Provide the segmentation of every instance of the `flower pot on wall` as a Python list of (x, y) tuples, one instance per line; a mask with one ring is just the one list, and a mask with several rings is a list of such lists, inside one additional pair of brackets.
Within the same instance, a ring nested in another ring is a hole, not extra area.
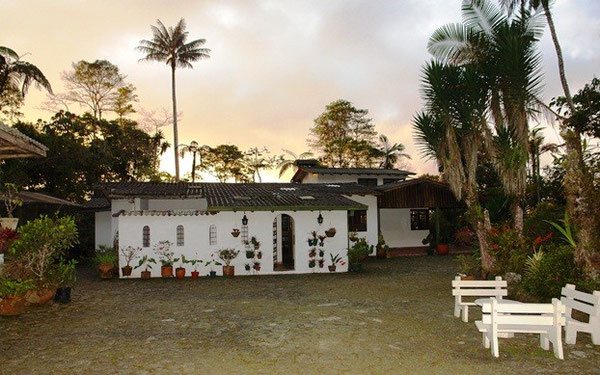
[(260, 250), (256, 255), (257, 259), (262, 259), (262, 253)]
[(235, 272), (235, 267), (233, 266), (223, 266), (223, 276), (230, 277), (234, 276)]
[(233, 229), (231, 233), (234, 238), (237, 238), (240, 234), (240, 230), (238, 229)]
[(126, 266), (121, 268), (122, 274), (124, 276), (130, 276), (133, 268), (130, 266)]
[(173, 267), (171, 266), (161, 266), (161, 277), (166, 278), (174, 277), (173, 276)]
[(177, 268), (176, 269), (176, 275), (177, 279), (183, 279), (185, 276), (186, 271), (185, 268), (179, 267)]
[(0, 227), (14, 230), (16, 229), (18, 224), (19, 218), (0, 218)]
[(151, 277), (151, 272), (149, 271), (142, 271), (141, 274), (141, 278), (144, 279), (150, 279)]
[(21, 314), (25, 307), (25, 301), (23, 297), (19, 296), (6, 296), (0, 299), (0, 316), (16, 316)]
[(191, 274), (192, 279), (198, 279), (199, 277), (199, 272), (197, 271), (192, 271)]
[(436, 250), (439, 255), (448, 255), (449, 253), (449, 245), (447, 244), (437, 244), (436, 246)]
[(210, 271), (209, 273), (209, 277), (213, 278), (217, 276), (217, 275), (216, 271)]
[(328, 266), (328, 268), (330, 272), (334, 272), (336, 271), (336, 267), (335, 265), (332, 265)]
[(100, 264), (99, 267), (99, 274), (101, 279), (111, 279), (113, 275), (113, 265), (111, 264)]
[(251, 250), (247, 250), (246, 253), (246, 257), (247, 259), (251, 259), (254, 258), (255, 254), (255, 252)]
[(334, 237), (336, 233), (336, 228), (333, 228), (333, 227), (325, 231), (326, 236), (329, 237)]

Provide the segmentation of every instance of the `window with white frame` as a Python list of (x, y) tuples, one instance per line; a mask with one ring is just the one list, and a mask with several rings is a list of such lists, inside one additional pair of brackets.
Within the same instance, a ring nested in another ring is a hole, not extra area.
[(212, 224), (209, 228), (209, 245), (217, 245), (217, 229), (216, 225)]
[(150, 247), (150, 229), (147, 225), (143, 227), (143, 247)]
[(178, 225), (176, 230), (177, 246), (184, 246), (184, 229), (183, 225)]

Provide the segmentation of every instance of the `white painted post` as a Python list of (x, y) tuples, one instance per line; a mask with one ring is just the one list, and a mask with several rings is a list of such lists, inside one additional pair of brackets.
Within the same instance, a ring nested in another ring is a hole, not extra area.
[[(500, 292), (501, 291), (501, 287), (500, 286), (496, 286), (495, 288), (497, 292), (496, 298), (500, 300), (502, 299), (502, 296)], [(500, 276), (496, 276), (495, 279), (495, 281), (502, 281), (502, 277)]]
[[(459, 295), (456, 295), (455, 297), (455, 301), (454, 316), (458, 318), (461, 314), (461, 307), (460, 305), (462, 301), (461, 298), (463, 298)], [(455, 279), (455, 281), (460, 281), (461, 279), (461, 277), (460, 276), (456, 276)], [(460, 286), (458, 285), (457, 284), (456, 289), (460, 289)]]
[[(592, 342), (595, 345), (600, 345), (600, 316), (594, 315), (590, 315), (589, 320), (590, 330)], [(593, 295), (600, 298), (600, 291), (595, 291), (594, 290)]]
[(555, 356), (560, 359), (564, 359), (563, 355), (562, 338), (562, 327), (561, 323), (562, 311), (562, 304), (558, 299), (554, 298), (552, 302), (554, 308), (553, 315), (553, 323), (552, 332), (554, 337), (552, 342)]
[[(569, 323), (570, 320), (572, 320), (572, 309), (569, 303), (565, 303), (565, 342), (568, 344), (575, 344), (577, 336), (577, 330), (575, 326)], [(566, 284), (564, 288), (570, 290), (575, 290), (575, 285), (571, 284)], [(570, 299), (572, 297), (565, 296), (566, 299)]]
[(497, 301), (495, 298), (491, 298), (491, 310), (490, 314), (491, 322), (490, 331), (491, 329), (491, 337), (492, 355), (495, 357), (499, 357), (498, 329), (497, 322)]

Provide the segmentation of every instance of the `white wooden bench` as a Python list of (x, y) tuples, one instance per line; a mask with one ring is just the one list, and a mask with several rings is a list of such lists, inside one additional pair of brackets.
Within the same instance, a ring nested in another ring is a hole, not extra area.
[(482, 320), (475, 322), (477, 328), (483, 335), (483, 345), (486, 349), (491, 347), (492, 356), (499, 357), (499, 351), (498, 338), (500, 333), (529, 333), (540, 334), (540, 346), (545, 350), (550, 350), (549, 343), (552, 343), (555, 358), (563, 359), (562, 334), (562, 326), (564, 322), (563, 314), (565, 309), (563, 304), (557, 299), (553, 299), (551, 304), (538, 304), (524, 303), (516, 304), (498, 303), (498, 299), (490, 298), (490, 302), (482, 305)]
[[(565, 307), (565, 342), (568, 344), (576, 344), (577, 332), (583, 332), (590, 333), (592, 341), (594, 345), (600, 345), (600, 291), (595, 291), (591, 294), (575, 290), (575, 286), (571, 284), (566, 284), (561, 291), (561, 301)], [(589, 319), (587, 323), (574, 319), (572, 316), (573, 309), (589, 315)]]
[(464, 301), (462, 297), (474, 297), (475, 299), (483, 297), (493, 297), (500, 299), (508, 295), (507, 286), (507, 282), (498, 276), (493, 280), (461, 280), (460, 276), (456, 276), (452, 283), (452, 295), (455, 296), (455, 302), (454, 313), (455, 317), (460, 317), (462, 314), (462, 319), (464, 322), (468, 322), (468, 310), (469, 306), (476, 306), (475, 301)]

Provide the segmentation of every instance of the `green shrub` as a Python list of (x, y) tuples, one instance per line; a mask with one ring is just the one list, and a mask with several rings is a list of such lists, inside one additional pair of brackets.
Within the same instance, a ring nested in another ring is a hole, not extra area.
[(551, 233), (552, 233), (554, 238), (558, 238), (560, 234), (554, 227), (546, 222), (547, 221), (559, 222), (560, 220), (564, 218), (565, 207), (552, 202), (541, 202), (534, 208), (526, 213), (524, 223), (524, 228), (523, 235), (528, 238), (544, 237)]
[(579, 268), (575, 263), (573, 249), (571, 246), (562, 244), (550, 244), (527, 259), (527, 264), (526, 271), (523, 278), (523, 289), (536, 299), (542, 302), (547, 302), (554, 298), (559, 298), (561, 289), (567, 283), (571, 283), (577, 285), (579, 290), (585, 284), (582, 273)]
[(492, 270), (492, 275), (504, 275), (508, 272), (513, 272), (522, 275), (525, 271), (527, 258), (533, 254), (534, 250), (533, 243), (525, 237), (519, 235), (517, 231), (507, 228), (494, 228), (489, 236), (491, 252), (494, 258), (494, 263)]
[(480, 253), (477, 251), (472, 254), (466, 255), (461, 255), (457, 256), (455, 260), (459, 263), (459, 273), (469, 276), (474, 276), (477, 278), (482, 275), (481, 260)]
[(62, 258), (59, 262), (51, 267), (49, 273), (49, 280), (55, 285), (62, 288), (67, 287), (72, 287), (76, 280), (76, 269), (77, 261), (73, 260), (67, 261)]
[(6, 278), (0, 276), (0, 297), (16, 296), (20, 296), (25, 294), (26, 292), (35, 288), (34, 282), (30, 280), (22, 281), (17, 280), (13, 280)]
[(368, 245), (366, 239), (360, 238), (352, 247), (348, 249), (348, 258), (349, 264), (357, 264), (361, 262), (361, 260), (368, 256), (372, 251), (373, 247)]
[(108, 251), (101, 251), (97, 250), (96, 254), (94, 259), (97, 265), (109, 265), (116, 266), (118, 262), (118, 255), (111, 249)]

